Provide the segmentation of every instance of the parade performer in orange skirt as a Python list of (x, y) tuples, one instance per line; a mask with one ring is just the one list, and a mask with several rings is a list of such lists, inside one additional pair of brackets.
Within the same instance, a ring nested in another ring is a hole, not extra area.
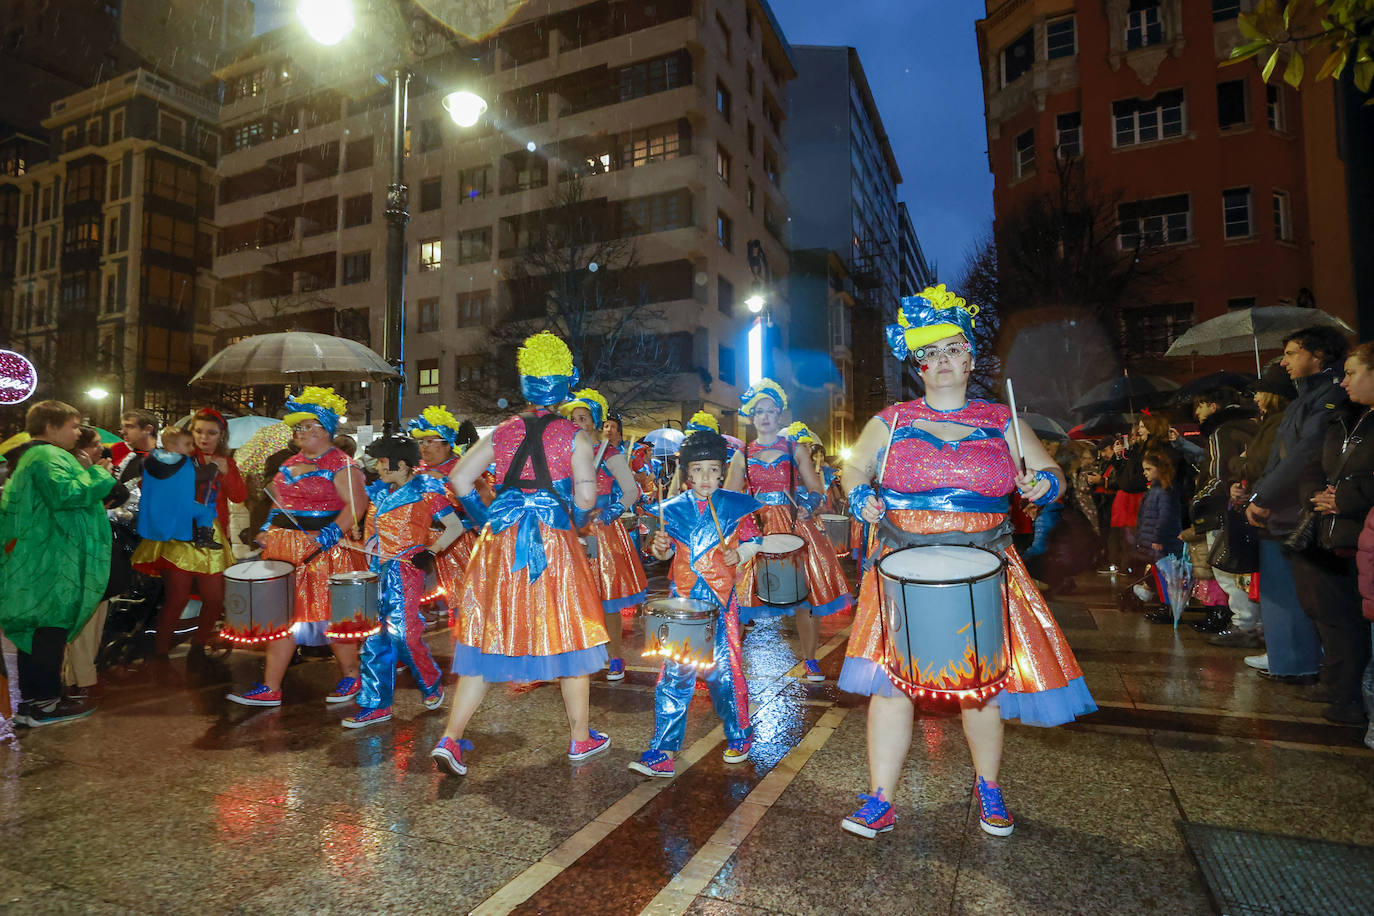
[(647, 596), (647, 577), (635, 546), (621, 519), (627, 505), (634, 505), (640, 498), (639, 488), (619, 448), (600, 440), (599, 431), (608, 412), (608, 405), (602, 394), (588, 387), (576, 392), (573, 399), (560, 407), (560, 413), (574, 422), (595, 446), (600, 459), (597, 468), (597, 504), (586, 536), (596, 539), (596, 554), (590, 563), (598, 579), (609, 640), (608, 681), (624, 680), (625, 669), (622, 655), (622, 615), (627, 612), (633, 617), (635, 609)]
[(306, 387), (301, 394), (287, 400), (285, 421), (290, 427), (299, 452), (284, 462), (267, 490), (276, 504), (256, 541), (263, 547), (261, 559), (287, 561), (296, 566), (293, 625), (289, 631), (267, 642), (264, 679), (248, 690), (227, 696), (229, 700), (245, 706), (280, 706), (281, 684), (297, 644), (316, 645), (328, 643), (341, 669), (342, 677), (325, 701), (330, 704), (351, 701), (360, 689), (359, 638), (325, 637), (330, 617), (329, 578), (332, 574), (366, 569), (365, 556), (339, 542), (356, 527), (366, 505), (363, 474), (332, 441), (347, 402), (330, 388)]
[(574, 529), (587, 520), (596, 502), (596, 464), (594, 444), (571, 422), (548, 409), (567, 399), (578, 378), (569, 349), (559, 338), (545, 331), (527, 338), (517, 357), (522, 393), (533, 409), (506, 420), (464, 454), (450, 477), (465, 509), (477, 517), (484, 511), (473, 485), (494, 460), (499, 490), (470, 562), (458, 600), (453, 669), (459, 678), (446, 731), (432, 754), (441, 770), (461, 776), (468, 768), (463, 756), (473, 746), (461, 737), (491, 683), (559, 680), (570, 729), (569, 759), (579, 761), (609, 748), (610, 738), (589, 728), (589, 675), (606, 666), (604, 615), (596, 581)]
[[(1027, 426), (999, 403), (967, 398), (966, 388), (975, 360), (973, 322), (977, 310), (939, 286), (902, 300), (898, 324), (888, 326), (888, 341), (899, 359), (913, 358), (925, 387), (926, 397), (887, 408), (867, 424), (843, 473), (853, 515), (877, 527), (875, 555), (865, 561), (859, 603), (839, 684), (841, 690), (870, 696), (868, 719), (869, 793), (860, 796), (863, 805), (841, 823), (846, 831), (870, 838), (893, 828), (896, 818), (891, 801), (912, 736), (913, 700), (896, 687), (883, 662), (889, 653), (882, 617), (883, 593), (875, 562), (895, 548), (922, 545), (976, 546), (999, 553), (1005, 562), (1011, 666), (1000, 693), (970, 690), (939, 691), (939, 696), (958, 703), (975, 770), (974, 794), (979, 804), (981, 829), (998, 837), (1011, 834), (1014, 824), (998, 784), (1005, 719), (1019, 718), (1024, 725), (1054, 726), (1096, 709), (1071, 650), (1009, 539), (1008, 496), (1014, 490), (1037, 505), (1053, 501), (1063, 486), (1062, 473)], [(1013, 455), (1011, 422), (1019, 422), (1024, 455)]]
[[(809, 450), (782, 436), (781, 414), (787, 407), (787, 398), (780, 385), (766, 377), (742, 394), (740, 415), (752, 421), (757, 434), (744, 453), (735, 453), (725, 487), (750, 494), (764, 504), (758, 513), (765, 535), (784, 533), (802, 537), (808, 598), (788, 608), (767, 606), (759, 600), (756, 586), (758, 559), (753, 559), (742, 568), (738, 587), (741, 623), (747, 623), (754, 618), (782, 614), (795, 615), (807, 680), (824, 681), (815, 656), (818, 645), (817, 626), (813, 618), (845, 611), (853, 606), (853, 597), (831, 545), (809, 516), (818, 505), (825, 488), (814, 469)], [(806, 492), (798, 493), (799, 484)]]
[[(463, 529), (462, 535), (437, 556), (435, 566), (436, 591), (444, 597), (450, 608), (455, 606), (465, 571), (478, 537), (482, 522), (463, 510), (449, 478), (457, 462), (462, 446), (458, 443), (463, 425), (444, 405), (425, 407), (419, 417), (408, 424), (409, 435), (418, 442), (421, 462), (417, 472), (439, 479), (444, 485), (454, 508), (458, 509)], [(478, 489), (484, 506), (491, 502), (490, 490), (479, 481)], [(470, 433), (475, 442), (476, 434), (474, 428)]]

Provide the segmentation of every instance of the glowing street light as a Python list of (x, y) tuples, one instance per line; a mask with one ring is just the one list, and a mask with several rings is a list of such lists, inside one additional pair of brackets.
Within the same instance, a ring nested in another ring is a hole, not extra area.
[(442, 101), (442, 105), (449, 114), (454, 123), (460, 127), (467, 128), (474, 127), (488, 108), (486, 100), (471, 91), (460, 90), (447, 94)]
[(758, 314), (762, 311), (766, 303), (765, 299), (760, 293), (755, 293), (745, 298), (745, 304), (751, 313)]
[(312, 39), (321, 45), (332, 46), (343, 40), (354, 29), (355, 21), (352, 5), (348, 0), (300, 0), (297, 6), (297, 17)]
[(101, 387), (97, 386), (89, 389), (85, 392), (87, 396), (96, 401), (102, 401), (109, 396), (109, 391)]

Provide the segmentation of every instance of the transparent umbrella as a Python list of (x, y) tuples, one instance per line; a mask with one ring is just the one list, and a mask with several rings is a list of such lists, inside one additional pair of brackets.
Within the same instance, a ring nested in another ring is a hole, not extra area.
[(1186, 552), (1176, 555), (1166, 555), (1154, 563), (1156, 579), (1162, 598), (1170, 608), (1176, 630), (1182, 614), (1189, 602), (1192, 588), (1192, 568)]

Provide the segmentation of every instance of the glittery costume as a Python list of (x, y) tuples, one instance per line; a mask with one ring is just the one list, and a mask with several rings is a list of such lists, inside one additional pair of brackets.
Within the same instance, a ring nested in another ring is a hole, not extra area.
[[(813, 617), (826, 616), (849, 609), (855, 603), (830, 542), (814, 521), (797, 516), (794, 524), (792, 502), (800, 480), (787, 439), (781, 437), (765, 446), (755, 441), (746, 447), (746, 491), (764, 504), (758, 513), (765, 534), (794, 534), (806, 541), (803, 550), (808, 590), (808, 598), (789, 608), (772, 607), (759, 601), (756, 592), (757, 556), (741, 567), (738, 589), (741, 621), (747, 622), (753, 618), (793, 613), (798, 608), (809, 608)], [(782, 452), (771, 462), (765, 462), (758, 456), (765, 451)]]
[[(720, 527), (719, 533), (709, 507), (690, 490), (663, 503), (665, 530), (675, 547), (669, 578), (670, 594), (708, 602), (718, 609), (720, 616), (715, 628), (714, 665), (704, 676), (716, 713), (722, 720), (727, 742), (750, 738), (748, 689), (742, 668), (742, 648), (738, 604), (734, 590), (736, 568), (726, 563), (723, 554), (761, 536), (751, 514), (761, 507), (757, 500), (744, 494), (718, 489), (710, 495)], [(688, 710), (698, 673), (696, 669), (665, 658), (655, 692), (655, 734), (650, 746), (651, 750), (678, 752), (683, 741)], [(723, 546), (718, 533), (726, 535)]]
[[(620, 520), (621, 510), (615, 507), (625, 506), (625, 496), (605, 465), (606, 459), (622, 453), (618, 447), (608, 444), (597, 472), (597, 504), (591, 531), (597, 541), (597, 557), (592, 572), (597, 575), (603, 610), (607, 613), (621, 613), (642, 603), (647, 595), (647, 578), (636, 548), (628, 532)], [(634, 493), (631, 504), (639, 497)]]
[(436, 557), (435, 572), (437, 586), (450, 605), (454, 604), (462, 586), (463, 578), (478, 537), (480, 526), (462, 509), (449, 477), (459, 458), (455, 456), (433, 467), (421, 461), (417, 468), (417, 473), (429, 476), (443, 485), (449, 502), (459, 514), (464, 531), (452, 544)]
[[(974, 399), (953, 412), (938, 411), (920, 399), (893, 405), (877, 416), (895, 434), (877, 494), (887, 508), (887, 519), (905, 532), (920, 534), (951, 533), (950, 543), (960, 543), (952, 533), (989, 531), (1001, 525), (1008, 511), (1008, 496), (1015, 488), (1014, 466), (1005, 436), (1011, 417), (1007, 406)], [(1046, 726), (1062, 724), (1096, 709), (1073, 653), (1014, 547), (1005, 548), (1012, 670), (995, 700), (1004, 719), (1019, 718), (1024, 724)], [(885, 648), (880, 618), (882, 591), (875, 562), (865, 564), (859, 601), (839, 685), (842, 691), (866, 695), (899, 696), (882, 665)], [(910, 424), (917, 420), (962, 424), (972, 430), (962, 439), (949, 443)], [(876, 460), (881, 467), (885, 456), (880, 452)]]
[(361, 686), (356, 705), (365, 710), (392, 706), (398, 658), (408, 666), (424, 694), (430, 695), (439, 689), (442, 674), (423, 639), (424, 622), (419, 609), (425, 574), (409, 560), (437, 539), (432, 522), (454, 512), (442, 482), (426, 475), (415, 475), (406, 483), (394, 489), (380, 480), (366, 488), (371, 503), (363, 527), (367, 549), (392, 559), (369, 558), (369, 569), (379, 574), (378, 615), (381, 630), (364, 640), (361, 655)]
[[(457, 603), (457, 625), (453, 669), (456, 674), (480, 676), (489, 681), (529, 681), (588, 675), (605, 667), (607, 639), (600, 596), (585, 553), (572, 528), (572, 451), (577, 428), (572, 422), (542, 410), (505, 420), (492, 434), (499, 490), (472, 556)], [(540, 441), (530, 443), (532, 449), (542, 448), (552, 485), (548, 489), (534, 485), (539, 469), (536, 457), (524, 449), (527, 420), (533, 429), (542, 426)], [(513, 459), (524, 451), (520, 467), (512, 468)]]
[[(321, 552), (315, 535), (334, 521), (345, 506), (335, 487), (334, 479), (337, 474), (347, 472), (351, 465), (346, 455), (337, 448), (331, 448), (314, 460), (298, 453), (284, 462), (272, 482), (277, 501), (291, 516), (284, 518), (281, 510), (274, 508), (269, 518), (262, 559), (287, 561), (295, 565), (293, 622), (299, 643), (306, 641), (307, 631), (320, 630), (330, 617), (328, 578), (333, 574), (366, 569), (365, 556), (336, 542)], [(321, 626), (302, 628), (302, 624), (317, 624)], [(360, 501), (365, 494), (360, 490), (357, 495)], [(307, 638), (319, 635), (311, 632)]]

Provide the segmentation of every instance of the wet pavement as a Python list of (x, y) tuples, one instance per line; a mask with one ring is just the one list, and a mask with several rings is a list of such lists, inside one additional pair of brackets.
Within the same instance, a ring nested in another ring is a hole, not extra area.
[[(636, 661), (643, 637), (627, 635), (628, 677), (621, 683), (592, 682), (592, 725), (612, 735), (612, 750), (577, 766), (566, 761), (567, 731), (558, 688), (493, 687), (467, 733), (475, 745), (466, 778), (441, 777), (428, 758), (448, 711), (427, 712), (404, 674), (392, 722), (353, 732), (337, 724), (353, 707), (327, 707), (321, 700), (338, 675), (331, 661), (309, 661), (290, 669), (280, 710), (251, 710), (224, 701), (225, 686), (111, 689), (97, 715), (77, 723), (29, 731), (0, 730), (0, 913), (256, 913), (311, 912), (692, 914), (933, 913), (1207, 913), (1213, 908), (1177, 825), (1187, 821), (1374, 845), (1374, 756), (1361, 744), (1362, 730), (1329, 724), (1290, 687), (1264, 682), (1240, 662), (1246, 652), (1213, 648), (1186, 625), (1176, 631), (1115, 610), (1107, 578), (1090, 575), (1054, 607), (1102, 711), (1058, 730), (1009, 726), (1001, 781), (1018, 826), (1010, 839), (982, 834), (970, 801), (972, 769), (957, 717), (920, 717), (898, 797), (898, 828), (872, 841), (838, 829), (866, 784), (864, 703), (835, 689), (850, 617), (827, 618), (822, 627), (824, 684), (801, 681), (794, 632), (786, 621), (763, 622), (745, 637), (745, 653), (756, 736), (752, 760), (736, 767), (723, 763), (724, 738), (704, 690), (695, 697), (676, 779), (648, 780), (626, 769), (652, 736), (654, 668)], [(254, 679), (261, 657), (240, 650), (231, 659), (238, 685)], [(446, 664), (450, 638), (440, 630), (428, 642)]]

